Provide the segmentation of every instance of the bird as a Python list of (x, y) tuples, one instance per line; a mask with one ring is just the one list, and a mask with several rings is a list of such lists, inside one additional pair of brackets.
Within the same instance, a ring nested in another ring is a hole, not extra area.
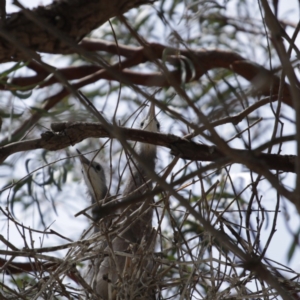
[[(79, 157), (82, 167), (82, 171), (83, 177), (88, 189), (88, 194), (91, 199), (91, 204), (99, 203), (100, 204), (92, 209), (92, 215), (93, 221), (97, 224), (103, 216), (101, 213), (101, 207), (100, 205), (102, 200), (107, 196), (109, 197), (108, 189), (106, 183), (106, 178), (104, 170), (102, 166), (99, 162), (95, 161), (91, 161), (86, 158), (78, 149), (76, 149), (79, 155)], [(98, 226), (94, 226), (94, 232), (98, 232), (100, 230)]]
[[(127, 258), (123, 256), (113, 254), (104, 259), (100, 266), (98, 275), (96, 281), (96, 287), (97, 294), (106, 300), (111, 299), (156, 299), (153, 290), (147, 290), (140, 289), (141, 284), (137, 283), (134, 287), (129, 287), (125, 284), (122, 275), (130, 276), (133, 265), (137, 266), (139, 262), (134, 263), (134, 259)], [(153, 208), (151, 205), (153, 201), (153, 197), (147, 197), (140, 203), (133, 204), (126, 208), (123, 212), (119, 211), (119, 214), (124, 217), (122, 224), (127, 224), (125, 229), (113, 239), (111, 246), (108, 246), (106, 250), (118, 251), (123, 252), (128, 252), (135, 245), (139, 246), (143, 243), (147, 250), (154, 248), (156, 231), (152, 229)], [(148, 143), (138, 143), (137, 148), (137, 152), (139, 159), (130, 164), (130, 170), (123, 194), (124, 197), (131, 195), (142, 195), (147, 191), (152, 190), (152, 183), (147, 174), (147, 170), (155, 171), (156, 151), (156, 146)], [(159, 132), (160, 128), (160, 124), (156, 118), (155, 111), (155, 106), (151, 102), (149, 110), (145, 118), (140, 122), (140, 129), (153, 132)], [(150, 271), (153, 264), (148, 261), (140, 266), (142, 274), (146, 270)], [(132, 221), (131, 215), (138, 210), (142, 207), (143, 209)], [(138, 277), (137, 281), (142, 280), (142, 277)], [(129, 220), (128, 224), (124, 221)]]
[[(87, 187), (87, 192), (89, 196), (91, 204), (99, 203), (91, 209), (94, 225), (94, 229), (93, 233), (95, 234), (99, 233), (104, 235), (111, 222), (112, 217), (103, 215), (101, 207), (105, 198), (110, 199), (110, 195), (106, 183), (106, 178), (104, 170), (102, 166), (99, 162), (93, 160), (91, 161), (86, 158), (78, 149), (76, 149), (78, 153), (82, 168), (81, 169), (85, 183)], [(87, 267), (83, 271), (86, 282), (92, 287), (96, 286), (96, 280), (99, 270), (99, 265), (103, 260), (103, 256), (101, 254), (107, 246), (107, 243), (103, 238), (100, 242), (93, 244), (92, 253), (89, 254), (96, 254), (96, 258), (90, 260)], [(89, 296), (86, 298), (90, 298)]]

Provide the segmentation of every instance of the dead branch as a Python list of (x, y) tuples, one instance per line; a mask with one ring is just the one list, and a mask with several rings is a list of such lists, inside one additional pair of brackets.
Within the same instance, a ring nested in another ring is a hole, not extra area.
[[(9, 156), (14, 153), (38, 149), (45, 149), (51, 151), (56, 151), (78, 143), (87, 138), (114, 138), (114, 136), (110, 133), (99, 123), (81, 123), (83, 122), (65, 123), (55, 123), (51, 126), (56, 132), (47, 131), (40, 136), (42, 138), (12, 143), (0, 148), (0, 161), (2, 162)], [(227, 157), (215, 146), (209, 146), (201, 144), (169, 134), (155, 133), (133, 129), (118, 127), (118, 131), (125, 139), (153, 144), (169, 148), (172, 154), (177, 155), (185, 159), (203, 161), (216, 161)], [(257, 153), (254, 151), (232, 149), (232, 151), (236, 151), (239, 155), (252, 158), (261, 164), (270, 169), (288, 172), (295, 172), (295, 167), (294, 165), (296, 157), (292, 155), (284, 155)], [(228, 162), (234, 163), (234, 160), (230, 159)]]

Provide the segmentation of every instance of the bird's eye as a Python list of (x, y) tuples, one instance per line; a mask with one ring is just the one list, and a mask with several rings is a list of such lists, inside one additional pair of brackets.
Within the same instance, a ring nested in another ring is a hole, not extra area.
[(101, 167), (98, 163), (95, 167), (97, 171), (101, 171)]
[(144, 122), (145, 121), (141, 122), (140, 126), (141, 126), (142, 129), (144, 126)]

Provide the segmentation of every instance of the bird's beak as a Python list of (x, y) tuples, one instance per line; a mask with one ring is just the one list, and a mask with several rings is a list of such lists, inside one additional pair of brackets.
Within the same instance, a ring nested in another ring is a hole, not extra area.
[(155, 105), (151, 102), (149, 110), (147, 115), (147, 119), (148, 117), (150, 121), (151, 120), (155, 119)]
[(90, 165), (90, 161), (77, 149), (75, 150), (79, 153), (77, 154), (80, 154), (79, 158), (82, 164), (84, 164), (88, 166)]

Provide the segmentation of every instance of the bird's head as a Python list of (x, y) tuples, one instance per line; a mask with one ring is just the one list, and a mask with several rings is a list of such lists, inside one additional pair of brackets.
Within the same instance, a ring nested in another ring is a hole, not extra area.
[(85, 156), (80, 153), (80, 151), (76, 149), (79, 154), (80, 154), (79, 158), (81, 162), (82, 167), (82, 171), (85, 182), (88, 188), (88, 191), (91, 195), (93, 199), (93, 203), (104, 198), (106, 194), (107, 190), (106, 183), (106, 179), (104, 171), (100, 163), (93, 161), (88, 160)]
[[(159, 132), (160, 130), (160, 124), (156, 118), (155, 109), (155, 105), (151, 102), (149, 110), (145, 118), (141, 121), (140, 125), (140, 129), (152, 132)], [(156, 146), (151, 144), (145, 143), (140, 143), (140, 147), (139, 152), (144, 155), (147, 156), (156, 155)]]

